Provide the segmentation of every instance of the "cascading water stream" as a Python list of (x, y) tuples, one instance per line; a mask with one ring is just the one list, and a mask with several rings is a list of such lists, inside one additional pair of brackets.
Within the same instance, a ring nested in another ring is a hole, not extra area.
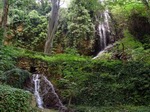
[[(93, 58), (94, 59), (98, 57), (98, 56), (105, 52), (105, 50), (109, 48), (111, 46), (109, 44), (111, 43), (108, 41), (112, 40), (109, 38), (111, 37), (110, 32), (110, 27), (109, 23), (110, 19), (109, 12), (107, 8), (105, 8), (105, 10), (101, 12), (99, 17), (100, 21), (97, 30), (98, 28), (98, 33), (97, 31), (99, 38), (100, 43), (99, 41), (100, 45), (99, 43), (100, 48), (100, 52), (97, 54), (98, 55)], [(101, 4), (104, 5), (104, 0), (100, 0)]]
[(59, 111), (60, 112), (66, 112), (67, 108), (64, 106), (59, 98), (59, 97), (55, 91), (53, 84), (44, 76), (39, 74), (33, 74), (31, 84), (32, 82), (31, 86), (29, 83), (28, 90), (29, 90), (33, 93), (34, 93), (36, 99), (37, 105), (40, 108), (49, 108), (58, 109)]
[(110, 18), (108, 10), (106, 10), (101, 14), (100, 18), (101, 16), (101, 20), (98, 27), (98, 32), (99, 30), (98, 34), (100, 38), (100, 46), (101, 50), (105, 49), (107, 47), (108, 43), (110, 30), (109, 25), (109, 20)]
[(42, 104), (43, 106), (43, 102), (39, 92), (40, 88), (40, 82), (39, 75), (37, 74), (33, 74), (34, 88), (34, 93), (38, 107), (41, 108), (43, 108)]
[[(62, 108), (63, 106), (63, 105), (56, 92), (55, 91), (53, 84), (44, 76), (43, 76), (45, 81), (47, 82), (49, 87), (50, 87), (51, 91), (51, 95), (52, 93), (54, 95), (57, 100), (58, 98), (58, 103)], [(47, 93), (47, 89), (46, 91), (43, 92)]]

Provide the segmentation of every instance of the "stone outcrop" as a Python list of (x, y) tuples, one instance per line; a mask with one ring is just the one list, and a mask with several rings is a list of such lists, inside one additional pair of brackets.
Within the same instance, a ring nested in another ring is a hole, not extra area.
[[(41, 75), (39, 75), (40, 85), (39, 92), (41, 99), (42, 97), (43, 102), (43, 106), (44, 108), (55, 109), (59, 110), (59, 112), (65, 112), (69, 111), (67, 109), (62, 103), (54, 89), (54, 88), (51, 82), (49, 81), (48, 80), (45, 76)], [(33, 76), (32, 76), (28, 78), (25, 83), (24, 88), (32, 93), (34, 93), (34, 85)]]
[(48, 67), (48, 63), (40, 60), (26, 57), (19, 57), (17, 60), (17, 66), (22, 69), (26, 70), (32, 73), (36, 73), (49, 75), (47, 74), (49, 74), (48, 70), (49, 71)]

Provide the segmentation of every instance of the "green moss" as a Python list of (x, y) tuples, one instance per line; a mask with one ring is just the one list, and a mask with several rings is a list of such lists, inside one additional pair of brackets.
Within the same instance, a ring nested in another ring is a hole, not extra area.
[(6, 86), (0, 85), (0, 111), (3, 112), (33, 112), (32, 107), (30, 106), (32, 98), (31, 99), (31, 94), (29, 92), (18, 89), (13, 88)]
[(18, 57), (26, 57), (42, 60), (48, 62), (52, 62), (64, 60), (66, 61), (69, 60), (67, 61), (71, 60), (74, 61), (72, 60), (77, 61), (84, 61), (91, 58), (88, 57), (75, 55), (69, 54), (58, 54), (49, 56), (47, 55), (42, 54), (44, 53), (35, 52), (23, 49), (20, 49), (14, 48), (14, 52), (17, 54), (14, 54)]

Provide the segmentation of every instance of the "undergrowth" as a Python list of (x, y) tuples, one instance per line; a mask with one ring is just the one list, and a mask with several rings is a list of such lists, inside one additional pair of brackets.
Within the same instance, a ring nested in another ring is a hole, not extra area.
[(32, 96), (29, 92), (22, 90), (6, 86), (0, 85), (0, 112), (37, 112), (31, 107), (31, 103), (32, 97), (30, 96)]

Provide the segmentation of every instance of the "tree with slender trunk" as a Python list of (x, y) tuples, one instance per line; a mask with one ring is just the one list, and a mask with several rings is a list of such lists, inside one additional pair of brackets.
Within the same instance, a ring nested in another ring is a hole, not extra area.
[(9, 0), (3, 0), (3, 8), (2, 17), (0, 23), (0, 33), (2, 33), (2, 37), (1, 35), (0, 38), (1, 36), (0, 41), (1, 46), (3, 43), (3, 41), (5, 37), (6, 33), (6, 29), (7, 19), (9, 7)]
[(0, 23), (0, 29), (1, 27), (4, 31), (4, 36), (5, 38), (6, 27), (7, 23), (7, 19), (9, 8), (9, 0), (3, 0), (3, 10), (2, 17)]
[(55, 33), (57, 29), (58, 21), (59, 12), (60, 6), (60, 0), (51, 0), (52, 6), (51, 14), (49, 18), (48, 28), (47, 39), (45, 44), (44, 53), (50, 55), (52, 51), (53, 45), (53, 41), (55, 37)]

